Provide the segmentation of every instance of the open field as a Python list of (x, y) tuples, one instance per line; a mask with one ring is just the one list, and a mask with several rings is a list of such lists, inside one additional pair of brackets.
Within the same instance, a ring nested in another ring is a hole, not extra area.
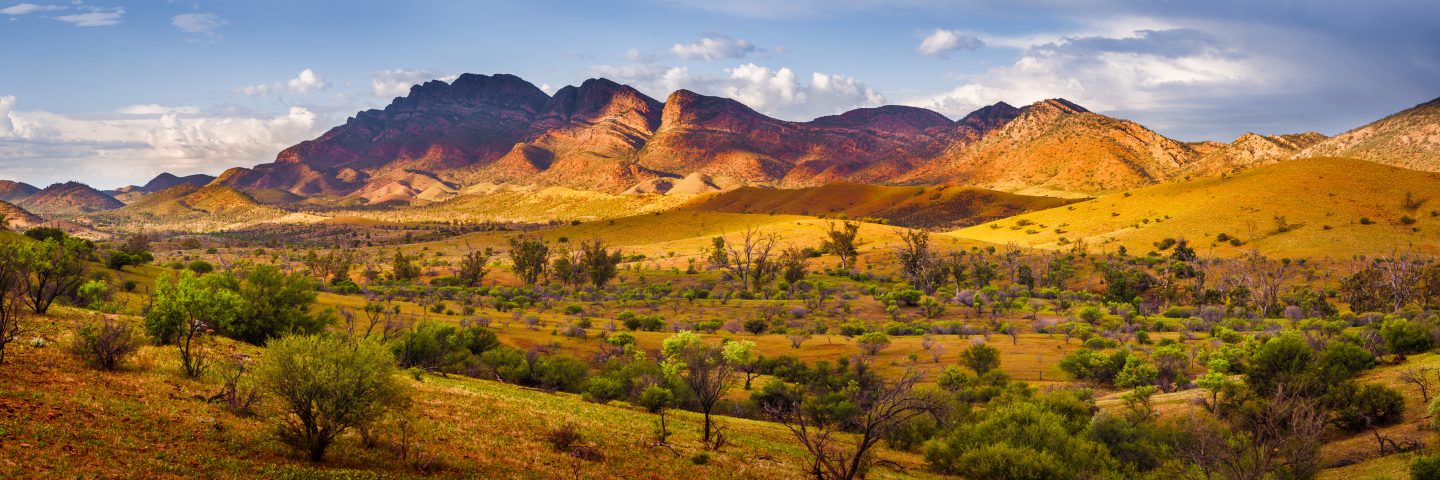
[[(1253, 248), (1275, 257), (1347, 258), (1353, 255), (1380, 256), (1396, 250), (1413, 250), (1430, 254), (1440, 253), (1440, 186), (1440, 176), (1350, 159), (1319, 158), (1290, 161), (1253, 169), (1231, 176), (1215, 177), (1147, 187), (959, 230), (955, 236), (1000, 244), (1011, 243), (1053, 249), (1066, 249), (1081, 241), (1093, 251), (1111, 251), (1122, 245), (1135, 254), (1151, 251), (1160, 240), (1186, 238), (1201, 256), (1236, 256)], [(1216, 238), (1222, 234), (1240, 240), (1238, 245)]]

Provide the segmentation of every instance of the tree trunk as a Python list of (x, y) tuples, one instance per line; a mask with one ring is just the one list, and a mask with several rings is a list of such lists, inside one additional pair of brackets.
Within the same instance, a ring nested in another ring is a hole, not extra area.
[(703, 429), (703, 440), (708, 443), (711, 439), (711, 428), (710, 407), (703, 408), (703, 416), (704, 420)]

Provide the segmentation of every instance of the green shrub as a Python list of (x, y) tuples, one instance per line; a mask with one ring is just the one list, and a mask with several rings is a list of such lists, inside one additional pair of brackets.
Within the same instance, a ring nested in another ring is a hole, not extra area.
[(1402, 420), (1404, 407), (1404, 397), (1398, 392), (1382, 385), (1374, 384), (1365, 384), (1357, 387), (1352, 383), (1333, 386), (1327, 396), (1335, 413), (1334, 422), (1339, 428), (1351, 432), (1360, 432), (1375, 427), (1381, 427), (1396, 424)]
[(1434, 348), (1434, 340), (1431, 329), (1419, 323), (1402, 318), (1396, 318), (1385, 321), (1380, 328), (1381, 335), (1389, 349), (1396, 353), (1408, 354), (1424, 352)]
[(605, 377), (598, 376), (590, 378), (586, 385), (581, 397), (585, 400), (602, 404), (619, 399), (625, 396), (625, 386), (621, 381)]
[(304, 453), (313, 461), (320, 461), (331, 444), (348, 429), (370, 424), (378, 420), (391, 408), (407, 401), (407, 394), (396, 380), (394, 360), (386, 349), (372, 342), (355, 342), (336, 336), (315, 335), (286, 337), (270, 341), (255, 371), (255, 379), (262, 389), (280, 400), (285, 409), (277, 428), (278, 437), (284, 443)]
[(860, 336), (856, 341), (858, 346), (868, 355), (875, 355), (889, 346), (891, 342), (887, 334), (880, 332), (871, 332)]
[(1440, 479), (1440, 454), (1433, 454), (1431, 455), (1417, 456), (1412, 462), (1410, 466), (1410, 478), (1413, 480), (1425, 480)]
[(1000, 351), (991, 345), (980, 343), (982, 344), (975, 344), (964, 350), (959, 355), (959, 361), (978, 375), (982, 375), (999, 367), (1000, 363)]

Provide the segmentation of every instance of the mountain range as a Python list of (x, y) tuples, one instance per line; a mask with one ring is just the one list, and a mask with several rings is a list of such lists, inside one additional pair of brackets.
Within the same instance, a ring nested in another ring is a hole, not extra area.
[(772, 118), (732, 99), (678, 90), (661, 102), (629, 86), (601, 78), (562, 88), (551, 95), (517, 76), (464, 74), (452, 82), (432, 81), (414, 86), (383, 109), (363, 111), (318, 137), (282, 150), (272, 163), (229, 169), (218, 176), (162, 174), (144, 185), (101, 192), (74, 181), (41, 189), (19, 182), (0, 181), (0, 198), (36, 214), (68, 216), (113, 209), (176, 186), (226, 186), (250, 200), (271, 205), (302, 203), (338, 207), (385, 204), (423, 205), (496, 190), (497, 185), (560, 187), (611, 194), (697, 194), (746, 186), (804, 188), (839, 183), (878, 185), (950, 185), (1056, 197), (1090, 197), (1189, 178), (1217, 176), (1292, 159), (1319, 156), (1349, 157), (1416, 170), (1440, 171), (1440, 99), (1426, 103), (1331, 138), (1315, 132), (1275, 135), (1247, 133), (1229, 142), (1186, 142), (1168, 138), (1135, 122), (1103, 115), (1064, 99), (1048, 99), (1018, 108), (1001, 101), (953, 121), (932, 110), (896, 105), (857, 109), (800, 123)]
[[(1315, 132), (1284, 135), (1246, 134), (1230, 143), (1177, 141), (1134, 122), (1102, 115), (1063, 99), (1049, 99), (1019, 108), (1000, 102), (953, 121), (936, 112), (904, 105), (864, 108), (801, 123), (771, 118), (735, 100), (678, 90), (661, 103), (630, 86), (595, 78), (548, 94), (515, 75), (462, 75), (451, 83), (432, 81), (416, 86), (383, 109), (363, 111), (319, 137), (283, 150), (273, 163), (225, 171), (215, 182), (244, 191), (276, 189), (302, 196), (345, 198), (359, 203), (444, 200), (476, 184), (507, 183), (559, 186), (610, 193), (665, 193), (678, 186), (687, 194), (750, 185), (796, 188), (839, 182), (906, 185), (953, 184), (1030, 194), (1084, 197), (1195, 176), (1209, 176), (1318, 153), (1375, 152), (1366, 159), (1402, 166), (1436, 165), (1433, 139), (1423, 159), (1392, 158), (1412, 151), (1366, 146), (1411, 138), (1410, 134), (1366, 135), (1369, 143), (1351, 139), (1356, 131), (1331, 140)], [(1436, 128), (1435, 101), (1364, 128), (1386, 131), (1396, 128)]]

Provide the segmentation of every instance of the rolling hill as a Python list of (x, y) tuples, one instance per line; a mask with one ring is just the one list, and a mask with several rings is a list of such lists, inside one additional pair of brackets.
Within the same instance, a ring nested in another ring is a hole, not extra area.
[(184, 183), (143, 196), (122, 208), (93, 214), (88, 217), (96, 222), (122, 229), (172, 229), (192, 231), (209, 231), (234, 226), (277, 219), (287, 214), (276, 207), (261, 204), (246, 194), (221, 185), (198, 186)]
[(1307, 132), (1298, 134), (1276, 135), (1263, 135), (1252, 133), (1243, 134), (1229, 144), (1221, 144), (1217, 142), (1201, 142), (1190, 146), (1202, 155), (1197, 161), (1183, 169), (1183, 173), (1188, 176), (1211, 176), (1229, 173), (1237, 173), (1242, 170), (1253, 167), (1272, 164), (1291, 159), (1302, 150), (1327, 139), (1324, 135), (1316, 132)]
[[(1289, 161), (1251, 169), (1239, 174), (1148, 187), (971, 227), (952, 233), (963, 238), (1044, 248), (1068, 248), (1071, 242), (1083, 240), (1091, 250), (1112, 250), (1123, 245), (1133, 254), (1153, 250), (1155, 243), (1167, 238), (1187, 238), (1201, 255), (1234, 256), (1253, 248), (1269, 255), (1311, 257), (1383, 254), (1398, 249), (1412, 249), (1431, 254), (1440, 253), (1440, 174), (1417, 172), (1360, 160), (1333, 158), (1316, 158)], [(1241, 245), (1232, 245), (1229, 238), (1238, 238)]]
[(7, 201), (0, 200), (0, 216), (3, 216), (10, 229), (21, 231), (45, 223), (44, 219), (17, 206)]
[(1440, 170), (1440, 97), (1336, 136), (1308, 148), (1296, 156), (1341, 156), (1361, 159), (1410, 169), (1435, 172)]
[(20, 202), (17, 205), (39, 215), (75, 215), (124, 207), (123, 202), (81, 183), (71, 182), (53, 184), (39, 191)]
[(16, 202), (22, 201), (40, 191), (40, 189), (31, 185), (25, 183), (8, 180), (0, 180), (0, 201), (15, 203)]
[(1027, 196), (968, 187), (950, 186), (927, 187), (913, 186), (881, 186), (847, 183), (836, 183), (817, 187), (794, 189), (776, 189), (756, 187), (746, 187), (699, 197), (682, 206), (680, 210), (803, 215), (837, 217), (886, 219), (893, 225), (929, 228), (957, 228), (1033, 211), (1061, 206), (1071, 202), (1065, 199)]

